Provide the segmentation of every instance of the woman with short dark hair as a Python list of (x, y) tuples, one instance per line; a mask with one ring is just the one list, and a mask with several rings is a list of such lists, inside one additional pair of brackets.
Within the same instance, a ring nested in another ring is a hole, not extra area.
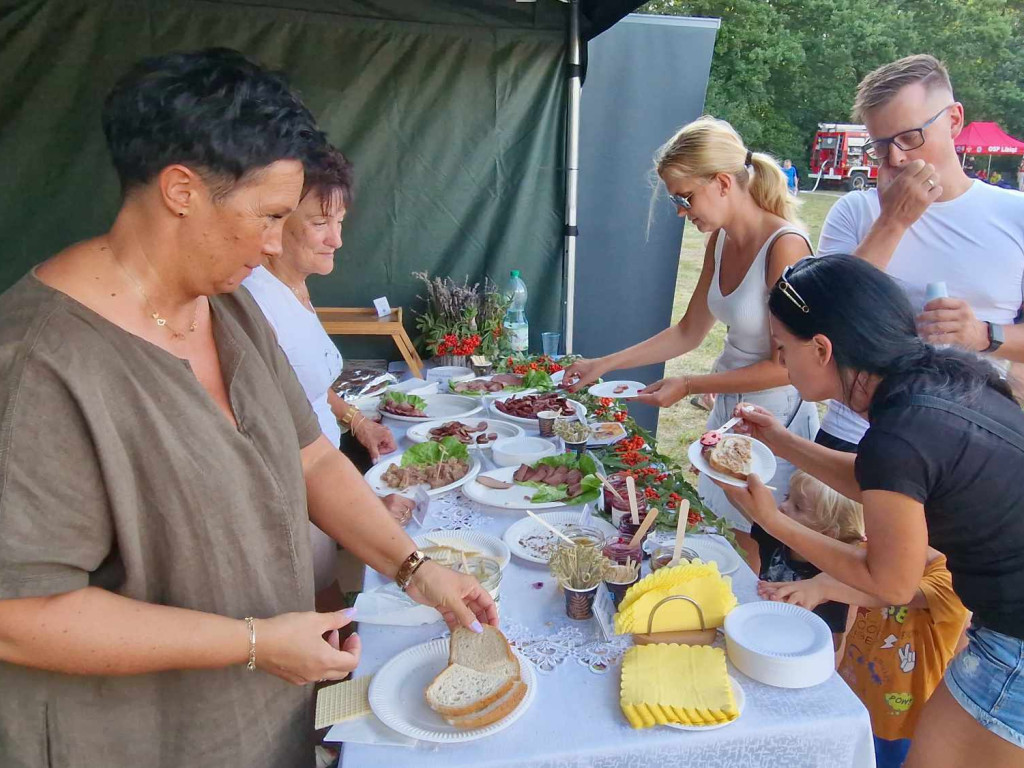
[(775, 452), (847, 496), (863, 502), (867, 547), (848, 546), (809, 530), (779, 512), (771, 495), (753, 475), (748, 488), (724, 488), (729, 497), (770, 533), (829, 574), (852, 587), (898, 605), (910, 603), (924, 571), (929, 543), (945, 555), (956, 593), (973, 615), (967, 648), (955, 657), (920, 718), (906, 766), (1020, 765), (1024, 755), (1024, 483), (1024, 413), (994, 366), (974, 354), (952, 347), (932, 347), (917, 336), (914, 311), (894, 280), (862, 260), (844, 255), (803, 260), (783, 274), (769, 295), (773, 337), (794, 385), (808, 401), (836, 399), (868, 418), (870, 425), (855, 455), (832, 450), (788, 433), (771, 414), (748, 404), (736, 408), (752, 432)]
[(220, 50), (157, 57), (140, 63), (117, 84), (105, 103), (103, 125), (125, 197), (109, 233), (71, 246), (39, 266), (0, 298), (0, 764), (23, 766), (295, 766), (312, 764), (312, 681), (345, 677), (358, 663), (360, 642), (354, 635), (340, 645), (337, 630), (350, 622), (352, 613), (313, 613), (313, 580), (308, 525), (310, 520), (376, 570), (393, 577), (417, 600), (437, 607), (451, 624), (496, 623), (494, 603), (475, 580), (425, 560), (349, 462), (327, 441), (290, 366), (253, 299), (237, 287), (265, 257), (280, 253), (283, 223), (299, 203), (306, 162), (325, 145), (313, 117), (280, 77), (266, 72), (234, 51)]

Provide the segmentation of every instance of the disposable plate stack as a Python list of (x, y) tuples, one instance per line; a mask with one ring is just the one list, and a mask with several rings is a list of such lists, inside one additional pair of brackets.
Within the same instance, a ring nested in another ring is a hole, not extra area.
[(828, 680), (834, 671), (834, 656), (832, 636), (827, 624), (815, 614), (799, 606), (776, 602), (758, 602), (739, 605), (725, 617), (724, 628), (728, 657), (738, 670), (752, 678), (769, 685), (787, 688), (802, 688), (816, 685)]

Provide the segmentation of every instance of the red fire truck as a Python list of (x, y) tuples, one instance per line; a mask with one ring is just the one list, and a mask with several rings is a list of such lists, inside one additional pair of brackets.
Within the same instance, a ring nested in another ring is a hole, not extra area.
[(820, 184), (842, 184), (846, 190), (863, 190), (874, 184), (877, 179), (878, 168), (864, 153), (863, 146), (870, 139), (865, 125), (834, 123), (820, 123), (813, 142), (809, 167), (810, 177), (816, 180), (815, 189)]

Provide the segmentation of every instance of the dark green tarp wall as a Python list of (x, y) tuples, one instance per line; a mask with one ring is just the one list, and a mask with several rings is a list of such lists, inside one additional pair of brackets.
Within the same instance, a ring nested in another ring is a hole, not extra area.
[[(366, 306), (377, 296), (387, 295), (393, 306), (414, 306), (419, 288), (409, 274), (416, 269), (474, 279), (489, 274), (503, 284), (509, 268), (521, 269), (530, 289), (529, 317), (536, 347), (540, 331), (558, 327), (561, 305), (566, 6), (553, 0), (525, 4), (502, 0), (247, 0), (243, 2), (184, 0), (0, 0), (0, 290), (9, 286), (29, 268), (67, 244), (105, 230), (116, 211), (118, 192), (98, 121), (103, 98), (114, 81), (138, 58), (157, 53), (219, 45), (237, 48), (267, 66), (286, 71), (333, 140), (356, 164), (356, 198), (345, 224), (344, 243), (332, 276), (309, 280), (314, 300), (319, 305)], [(351, 357), (366, 347), (347, 339), (341, 344)], [(373, 351), (395, 357), (394, 351), (380, 346)]]

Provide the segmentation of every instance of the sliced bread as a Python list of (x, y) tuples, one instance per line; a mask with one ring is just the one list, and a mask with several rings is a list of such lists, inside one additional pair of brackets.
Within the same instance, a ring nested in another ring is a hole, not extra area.
[(461, 717), (485, 708), (505, 695), (513, 686), (516, 680), (506, 675), (481, 671), (457, 664), (447, 666), (431, 683), (425, 693), (428, 705), (444, 717)]
[(511, 689), (503, 696), (482, 710), (466, 716), (446, 719), (449, 724), (461, 729), (473, 729), (482, 728), (497, 722), (513, 712), (523, 699), (527, 690), (526, 684), (521, 681), (515, 681)]
[(497, 628), (487, 625), (482, 633), (475, 633), (463, 627), (456, 628), (452, 633), (450, 643), (449, 664), (459, 664), (481, 671), (505, 676), (512, 679), (520, 679), (519, 663), (503, 633)]
[(739, 436), (725, 436), (716, 445), (704, 449), (707, 460), (712, 469), (742, 480), (746, 480), (751, 471), (752, 458), (751, 445), (749, 439)]

